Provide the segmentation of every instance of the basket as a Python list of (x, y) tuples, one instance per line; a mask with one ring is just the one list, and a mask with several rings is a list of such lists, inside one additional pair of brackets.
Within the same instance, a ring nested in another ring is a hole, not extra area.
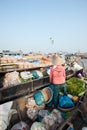
[(42, 92), (44, 95), (46, 100), (45, 104), (47, 104), (52, 100), (53, 96), (53, 92), (51, 88), (47, 87), (43, 89)]
[(40, 106), (40, 105), (49, 103), (52, 99), (53, 98), (53, 94), (52, 90), (48, 87), (45, 88), (41, 90), (40, 90), (34, 94), (34, 97), (36, 104)]
[(63, 108), (59, 106), (58, 105), (58, 109), (62, 111), (67, 112), (74, 110), (76, 107), (75, 106), (70, 108)]

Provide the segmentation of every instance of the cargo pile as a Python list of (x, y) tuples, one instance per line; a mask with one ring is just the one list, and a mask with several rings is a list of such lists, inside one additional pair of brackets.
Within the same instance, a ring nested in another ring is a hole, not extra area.
[(20, 69), (27, 69), (31, 68), (42, 67), (51, 66), (52, 64), (50, 60), (50, 59), (47, 58), (42, 55), (43, 56), (30, 56), (26, 57), (28, 56), (22, 57), (19, 59), (15, 57), (9, 56), (5, 56), (1, 57), (0, 62), (0, 71), (10, 71)]
[[(86, 81), (85, 83), (86, 76), (83, 81), (81, 78), (79, 78), (75, 77), (75, 70), (72, 69), (71, 64), (74, 60), (77, 60), (76, 56), (69, 59), (66, 59), (66, 63), (65, 65), (67, 77), (68, 77), (66, 81), (67, 93), (66, 95), (63, 95), (62, 89), (59, 95), (58, 108), (54, 108), (54, 101), (55, 93), (53, 88), (54, 88), (52, 84), (48, 85), (49, 81), (48, 79), (46, 82), (47, 77), (49, 79), (50, 67), (52, 64), (49, 58), (46, 57), (42, 55), (32, 55), (30, 56), (24, 56), (18, 59), (19, 58), (13, 58), (9, 56), (2, 57), (0, 61), (0, 73), (1, 71), (0, 84), (1, 90), (0, 94), (0, 98), (4, 101), (12, 100), (12, 98), (15, 99), (13, 102), (13, 106), (11, 108), (16, 110), (17, 113), (15, 113), (18, 118), (15, 119), (19, 118), (19, 122), (17, 119), (14, 123), (14, 114), (9, 118), (9, 122), (7, 121), (7, 117), (5, 121), (6, 122), (8, 122), (6, 126), (5, 125), (5, 129), (1, 124), (1, 129), (6, 130), (14, 130), (18, 129), (23, 130), (23, 129), (28, 130), (59, 130), (61, 125), (68, 119), (75, 109), (79, 106), (80, 102), (80, 101), (83, 102), (82, 98), (83, 98), (86, 92)], [(16, 96), (20, 95), (18, 96), (24, 96), (22, 100), (19, 101), (19, 97), (16, 97)], [(74, 129), (74, 125), (71, 125), (72, 127)], [(7, 113), (7, 115), (10, 111), (10, 109)], [(3, 121), (4, 123), (4, 118), (3, 117)], [(23, 100), (24, 98), (24, 102), (23, 104)], [(87, 103), (87, 98), (86, 101)]]

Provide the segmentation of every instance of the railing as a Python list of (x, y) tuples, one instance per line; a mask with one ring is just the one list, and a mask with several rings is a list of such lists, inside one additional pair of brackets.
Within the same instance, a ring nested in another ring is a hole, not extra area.
[(6, 102), (11, 101), (20, 97), (33, 93), (38, 90), (43, 88), (49, 85), (50, 85), (49, 78), (49, 76), (45, 76), (45, 77), (33, 80), (25, 83), (19, 84), (18, 85), (6, 88), (1, 88), (0, 91), (0, 104), (2, 104)]

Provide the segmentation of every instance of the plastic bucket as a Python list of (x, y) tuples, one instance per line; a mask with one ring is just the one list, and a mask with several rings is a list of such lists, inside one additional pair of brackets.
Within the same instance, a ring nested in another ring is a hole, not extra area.
[(44, 96), (45, 100), (45, 104), (47, 104), (52, 100), (53, 96), (53, 92), (51, 88), (47, 87), (43, 89), (42, 88), (42, 92)]
[(49, 103), (52, 99), (53, 95), (53, 94), (52, 90), (48, 87), (47, 87), (43, 89), (34, 94), (34, 97), (36, 104), (40, 106), (40, 105)]
[(54, 95), (53, 97), (54, 93), (54, 88), (55, 88), (53, 84), (52, 84), (50, 85), (49, 86), (49, 87), (52, 91), (52, 98), (47, 104), (46, 103), (47, 107), (52, 107), (52, 106), (54, 103)]
[(36, 104), (40, 106), (41, 105), (45, 103), (45, 99), (41, 91), (38, 91), (38, 92), (34, 94), (34, 97)]

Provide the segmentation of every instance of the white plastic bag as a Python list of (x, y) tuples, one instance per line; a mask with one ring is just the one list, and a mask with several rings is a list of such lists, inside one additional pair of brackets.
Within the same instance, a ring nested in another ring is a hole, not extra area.
[(14, 125), (11, 129), (12, 130), (29, 130), (29, 127), (25, 122), (21, 121), (20, 122)]
[(0, 106), (0, 130), (5, 130), (9, 124), (12, 114), (14, 114), (14, 111), (16, 110), (11, 109), (13, 102), (8, 102), (6, 103), (5, 103), (1, 105)]
[(34, 121), (37, 117), (38, 115), (38, 110), (34, 108), (31, 108), (27, 110), (27, 114), (28, 118), (29, 118)]
[(55, 122), (53, 118), (52, 114), (49, 115), (44, 117), (42, 121), (42, 122), (44, 125), (46, 129), (47, 130), (51, 130), (52, 129), (53, 130), (53, 125), (54, 127)]
[(51, 114), (44, 117), (42, 121), (42, 122), (45, 126), (46, 130), (56, 130), (56, 128), (58, 128), (60, 124), (61, 124), (63, 120), (61, 114), (58, 110), (54, 109), (53, 110)]
[(43, 73), (41, 71), (37, 70), (36, 71), (38, 75), (40, 79), (41, 78), (43, 77)]
[(49, 114), (48, 110), (40, 110), (38, 115), (42, 117), (43, 117)]
[(61, 112), (56, 109), (53, 109), (52, 114), (55, 121), (59, 124), (61, 124), (63, 122), (63, 118), (62, 117)]
[(46, 130), (43, 124), (39, 122), (34, 122), (32, 125), (30, 130)]
[(82, 130), (87, 130), (87, 127), (83, 127)]

